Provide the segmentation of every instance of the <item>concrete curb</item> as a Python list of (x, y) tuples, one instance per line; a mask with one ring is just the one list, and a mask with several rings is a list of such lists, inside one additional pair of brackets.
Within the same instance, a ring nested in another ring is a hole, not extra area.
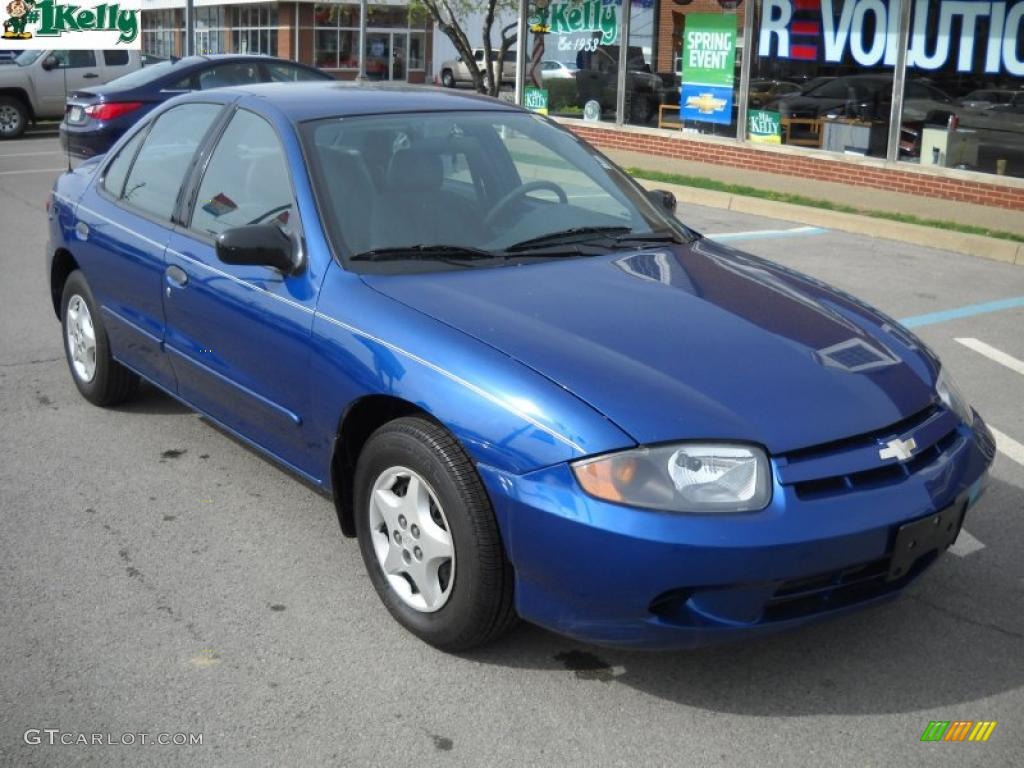
[(864, 216), (728, 193), (678, 185), (637, 178), (638, 182), (647, 189), (667, 189), (674, 193), (679, 202), (724, 209), (874, 237), (885, 238), (1011, 264), (1024, 265), (1024, 244), (1011, 241)]

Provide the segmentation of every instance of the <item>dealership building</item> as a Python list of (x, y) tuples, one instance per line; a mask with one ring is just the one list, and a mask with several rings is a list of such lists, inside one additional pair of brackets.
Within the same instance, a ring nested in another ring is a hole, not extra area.
[[(530, 0), (521, 26), (528, 32), (520, 99), (556, 117), (597, 146), (1000, 207), (1011, 217), (1024, 210), (1024, 0)], [(358, 73), (359, 4), (289, 2), (204, 4), (196, 1), (196, 50), (265, 52), (320, 66), (345, 79)], [(439, 37), (426, 17), (396, 2), (368, 6), (366, 52), (368, 77), (429, 83), (437, 73)], [(182, 52), (183, 0), (143, 0), (143, 46), (149, 52), (164, 55)], [(545, 77), (546, 66), (559, 76)]]

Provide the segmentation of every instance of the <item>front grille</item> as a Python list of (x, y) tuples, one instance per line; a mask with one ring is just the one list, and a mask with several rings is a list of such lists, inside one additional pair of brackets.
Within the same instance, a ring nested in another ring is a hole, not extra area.
[[(957, 430), (957, 416), (937, 404), (932, 404), (919, 412), (877, 431), (796, 451), (777, 457), (779, 480), (785, 486), (792, 487), (799, 499), (816, 499), (863, 489), (879, 488), (897, 484), (939, 461), (943, 456), (960, 448), (964, 439)], [(882, 460), (878, 450), (893, 438), (907, 439), (913, 437), (916, 443), (913, 456), (907, 461)]]
[(779, 621), (798, 618), (857, 604), (886, 594), (899, 589), (917, 576), (935, 560), (939, 552), (931, 552), (917, 559), (905, 575), (895, 580), (888, 580), (889, 558), (884, 558), (867, 563), (824, 574), (787, 581), (781, 583), (764, 607), (763, 621)]

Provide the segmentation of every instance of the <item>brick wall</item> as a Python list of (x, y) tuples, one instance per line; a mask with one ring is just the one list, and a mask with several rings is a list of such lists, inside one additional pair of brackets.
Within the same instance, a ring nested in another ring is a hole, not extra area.
[(661, 135), (651, 130), (639, 130), (596, 128), (572, 121), (565, 122), (576, 133), (596, 147), (637, 151), (655, 155), (848, 184), (1016, 210), (1024, 212), (1024, 185), (1009, 185), (951, 178), (911, 169), (906, 170), (845, 160), (835, 157), (794, 154), (736, 143), (714, 142), (684, 137), (680, 134)]

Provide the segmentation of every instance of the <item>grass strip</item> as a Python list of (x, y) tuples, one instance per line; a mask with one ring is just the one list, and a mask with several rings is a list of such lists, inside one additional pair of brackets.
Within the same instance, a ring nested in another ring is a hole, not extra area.
[(688, 176), (632, 167), (625, 169), (628, 173), (637, 178), (745, 196), (870, 217), (995, 238), (1024, 244), (1024, 235), (1000, 230), (943, 220), (922, 218), (911, 214), (865, 209), (796, 194), (772, 191), (738, 184), (727, 183), (704, 177)]

